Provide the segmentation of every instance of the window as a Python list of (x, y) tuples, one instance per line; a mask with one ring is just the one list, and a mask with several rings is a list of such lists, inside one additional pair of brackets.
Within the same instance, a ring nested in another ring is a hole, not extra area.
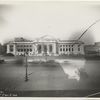
[(32, 50), (33, 49), (30, 49), (30, 53)]
[(78, 51), (80, 51), (80, 48), (78, 48)]
[(24, 52), (26, 52), (26, 49), (24, 49)]
[(80, 47), (80, 45), (77, 46)]
[(66, 50), (67, 51), (68, 51), (67, 47)]
[(62, 45), (59, 46), (62, 47)]
[(62, 51), (62, 48), (60, 48), (60, 51)]
[(52, 52), (52, 45), (49, 45), (49, 52)]
[(26, 50), (29, 51), (29, 49)]
[(10, 51), (13, 52), (13, 45), (10, 45)]
[(44, 45), (44, 52), (47, 53), (47, 45)]
[[(42, 48), (41, 45), (38, 45), (38, 53), (41, 53)], [(30, 50), (31, 50), (31, 49), (30, 48)]]
[(21, 49), (21, 52), (23, 52), (23, 49)]
[(19, 47), (19, 45), (16, 46)]
[(69, 50), (70, 52), (70, 47)]
[(63, 51), (65, 51), (65, 48), (63, 48)]
[(18, 49), (18, 52), (20, 52), (20, 49)]
[(73, 47), (72, 50), (73, 51), (74, 51)]

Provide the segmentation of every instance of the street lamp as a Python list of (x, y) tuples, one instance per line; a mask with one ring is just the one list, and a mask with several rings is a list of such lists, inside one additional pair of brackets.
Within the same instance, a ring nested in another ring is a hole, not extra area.
[(28, 69), (28, 65), (27, 58), (28, 52), (26, 52), (25, 55), (25, 64), (26, 62), (25, 67), (26, 69), (25, 78), (26, 83), (28, 80), (28, 71), (27, 73)]

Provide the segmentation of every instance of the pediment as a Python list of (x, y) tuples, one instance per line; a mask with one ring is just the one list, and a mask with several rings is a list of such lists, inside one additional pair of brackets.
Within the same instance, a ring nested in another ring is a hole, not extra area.
[(46, 36), (43, 36), (37, 39), (39, 43), (40, 42), (56, 42), (57, 40), (53, 37), (48, 35), (44, 35)]

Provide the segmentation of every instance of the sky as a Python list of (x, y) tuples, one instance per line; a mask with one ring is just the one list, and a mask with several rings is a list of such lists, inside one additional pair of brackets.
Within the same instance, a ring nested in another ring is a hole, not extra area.
[[(65, 1), (61, 2), (60, 0), (59, 2), (47, 1), (49, 2), (45, 1), (46, 2), (41, 1), (35, 2), (37, 1), (27, 1), (27, 2), (7, 3), (0, 4), (0, 42), (3, 43), (8, 40), (12, 39), (16, 37), (23, 37), (32, 39), (40, 37), (45, 35), (49, 35), (54, 37), (58, 39), (63, 39), (67, 40), (72, 39), (76, 39), (92, 24), (97, 20), (100, 19), (100, 2), (81, 2), (77, 1), (77, 2), (72, 1), (72, 2)], [(85, 34), (80, 40), (84, 42), (89, 43), (100, 42), (100, 22), (98, 22), (88, 30)]]

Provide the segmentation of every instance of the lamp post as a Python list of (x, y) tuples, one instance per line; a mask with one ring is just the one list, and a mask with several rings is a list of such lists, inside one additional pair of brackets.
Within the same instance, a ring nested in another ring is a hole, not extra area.
[(25, 64), (26, 62), (25, 67), (26, 69), (25, 78), (26, 83), (28, 80), (28, 65), (27, 58), (28, 52), (26, 52), (25, 55)]

